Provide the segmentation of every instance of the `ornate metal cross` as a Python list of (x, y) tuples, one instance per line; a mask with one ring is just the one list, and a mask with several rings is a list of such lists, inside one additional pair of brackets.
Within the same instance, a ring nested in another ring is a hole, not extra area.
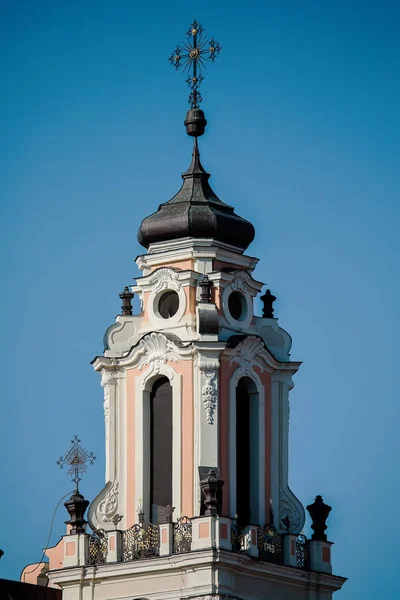
[(192, 108), (198, 108), (202, 98), (198, 88), (204, 79), (202, 73), (206, 62), (213, 62), (221, 50), (220, 44), (212, 37), (208, 42), (204, 35), (203, 27), (195, 20), (187, 31), (185, 41), (183, 41), (181, 46), (177, 46), (175, 50), (170, 56), (169, 61), (177, 70), (181, 69), (189, 75), (186, 81), (191, 90), (189, 97), (189, 103)]
[(82, 478), (81, 475), (87, 471), (87, 463), (92, 464), (96, 458), (91, 451), (89, 454), (80, 444), (81, 440), (75, 435), (71, 443), (71, 447), (67, 452), (64, 457), (62, 455), (57, 462), (61, 469), (63, 469), (64, 465), (69, 465), (68, 474), (71, 475), (71, 479), (76, 483), (76, 490), (78, 490), (78, 485)]

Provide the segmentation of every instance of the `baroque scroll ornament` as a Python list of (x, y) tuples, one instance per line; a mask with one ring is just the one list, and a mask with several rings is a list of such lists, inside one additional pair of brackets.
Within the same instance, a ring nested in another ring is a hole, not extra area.
[(216, 375), (216, 372), (206, 372), (204, 373), (206, 380), (206, 382), (202, 389), (202, 399), (204, 407), (206, 411), (206, 417), (207, 423), (212, 424), (214, 423), (214, 412), (216, 408), (217, 404), (217, 391), (215, 382), (213, 381)]
[(119, 482), (114, 482), (114, 483), (107, 493), (105, 497), (99, 505), (98, 511), (101, 516), (102, 522), (112, 521), (113, 516), (117, 513), (118, 504)]
[(150, 280), (150, 284), (153, 285), (154, 294), (164, 289), (174, 290), (178, 292), (181, 287), (179, 280), (178, 274), (171, 269), (167, 268), (160, 268), (155, 272)]
[(242, 270), (240, 271), (235, 272), (234, 278), (231, 284), (231, 288), (234, 290), (238, 290), (244, 293), (248, 292), (246, 282), (250, 277), (250, 274), (247, 272)]
[(236, 354), (231, 359), (229, 363), (230, 365), (234, 364), (238, 364), (242, 372), (247, 375), (255, 375), (253, 370), (256, 365), (262, 372), (264, 365), (261, 355), (265, 350), (263, 341), (259, 338), (255, 336), (247, 336), (236, 348)]
[(168, 371), (170, 378), (173, 379), (174, 371), (166, 363), (169, 361), (177, 362), (180, 357), (174, 343), (169, 340), (166, 336), (161, 333), (152, 332), (140, 341), (138, 348), (139, 353), (144, 354), (138, 363), (140, 371), (144, 366), (149, 365), (150, 369), (146, 376), (158, 374), (162, 371)]
[(288, 530), (290, 532), (294, 532), (300, 528), (301, 524), (301, 517), (297, 508), (295, 504), (285, 490), (281, 489), (280, 492), (280, 509), (281, 523), (287, 516), (290, 524)]

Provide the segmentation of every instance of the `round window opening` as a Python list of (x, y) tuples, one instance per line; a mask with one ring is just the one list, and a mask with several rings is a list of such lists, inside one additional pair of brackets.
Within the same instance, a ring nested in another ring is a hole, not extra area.
[(245, 297), (239, 292), (235, 291), (230, 294), (228, 301), (228, 308), (231, 315), (234, 320), (240, 320), (244, 318), (245, 314), (246, 304)]
[(179, 297), (177, 292), (171, 290), (164, 293), (160, 298), (158, 304), (158, 310), (161, 317), (165, 319), (168, 319), (172, 317), (177, 313), (179, 306)]

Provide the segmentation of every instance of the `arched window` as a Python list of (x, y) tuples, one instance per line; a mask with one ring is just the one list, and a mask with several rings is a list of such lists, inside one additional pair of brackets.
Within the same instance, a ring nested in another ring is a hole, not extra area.
[(173, 432), (172, 425), (172, 389), (169, 381), (165, 376), (154, 383), (150, 396), (150, 493), (151, 521), (156, 524), (164, 521), (165, 507), (168, 505), (172, 506), (172, 437)]
[(258, 422), (259, 406), (259, 399), (257, 390), (253, 381), (248, 378), (241, 378), (238, 383), (236, 390), (236, 510), (240, 525), (258, 524), (259, 512), (259, 426)]

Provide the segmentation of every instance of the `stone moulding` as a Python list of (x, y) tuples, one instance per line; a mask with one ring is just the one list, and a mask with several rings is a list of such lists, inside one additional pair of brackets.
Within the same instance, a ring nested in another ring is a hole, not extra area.
[(296, 534), (300, 533), (304, 525), (305, 517), (304, 509), (299, 501), (294, 495), (288, 487), (287, 490), (281, 489), (280, 492), (280, 529), (286, 531), (283, 525), (282, 520), (289, 516), (290, 525), (288, 531), (290, 533)]
[(249, 273), (243, 270), (240, 270), (235, 272), (233, 281), (230, 285), (232, 290), (238, 290), (243, 292), (244, 293), (248, 292), (248, 288), (246, 284), (246, 283), (251, 277)]
[(118, 373), (115, 369), (109, 370), (103, 368), (101, 371), (102, 377), (101, 381), (101, 385), (104, 390), (104, 403), (103, 403), (105, 423), (105, 432), (106, 440), (108, 439), (109, 431), (109, 425), (110, 393), (110, 386), (115, 384), (115, 379)]
[(118, 504), (119, 482), (115, 481), (111, 487), (107, 492), (104, 499), (100, 503), (98, 507), (98, 512), (102, 521), (107, 522), (111, 521), (116, 514), (118, 509)]
[(203, 373), (205, 380), (205, 384), (202, 388), (202, 397), (203, 405), (205, 409), (206, 413), (206, 419), (209, 424), (214, 424), (214, 413), (217, 406), (217, 388), (216, 383), (214, 380), (217, 375), (216, 371), (204, 371)]
[(181, 287), (179, 280), (179, 276), (176, 272), (171, 269), (166, 267), (161, 268), (156, 270), (148, 282), (153, 286), (154, 293), (157, 293), (163, 289), (170, 290), (179, 291)]
[(254, 367), (258, 367), (263, 372), (265, 366), (264, 355), (266, 353), (263, 341), (259, 338), (255, 336), (247, 336), (236, 348), (235, 355), (230, 359), (229, 364), (237, 364), (243, 375), (255, 376)]

